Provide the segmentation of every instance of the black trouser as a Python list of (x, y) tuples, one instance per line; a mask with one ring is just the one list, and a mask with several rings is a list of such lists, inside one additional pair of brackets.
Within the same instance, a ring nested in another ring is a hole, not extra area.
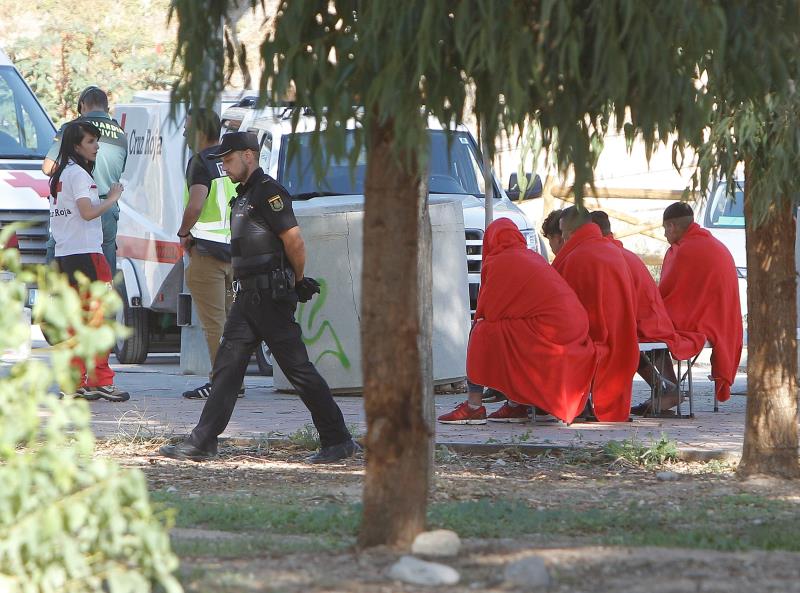
[(227, 318), (220, 346), (213, 365), (210, 395), (203, 409), (199, 422), (190, 435), (191, 443), (204, 450), (216, 450), (217, 438), (225, 429), (231, 417), (246, 370), (253, 351), (262, 341), (266, 342), (276, 362), (298, 393), (311, 414), (313, 422), (319, 433), (322, 447), (338, 444), (351, 439), (340, 409), (334, 400), (327, 384), (310, 361), (301, 337), (301, 329), (294, 318), (296, 300), (289, 302), (274, 302), (268, 290), (243, 290), (238, 293)]

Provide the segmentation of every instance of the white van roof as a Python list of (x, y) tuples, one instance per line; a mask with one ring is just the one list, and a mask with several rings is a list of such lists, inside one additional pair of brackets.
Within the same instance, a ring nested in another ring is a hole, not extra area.
[[(167, 90), (151, 90), (147, 91), (137, 91), (134, 95), (130, 103), (169, 103), (171, 100), (171, 91)], [(221, 99), (223, 104), (230, 104), (238, 102), (245, 97), (253, 96), (258, 97), (258, 91), (248, 90), (224, 90)]]
[(0, 66), (11, 66), (13, 65), (11, 61), (5, 52), (0, 47)]

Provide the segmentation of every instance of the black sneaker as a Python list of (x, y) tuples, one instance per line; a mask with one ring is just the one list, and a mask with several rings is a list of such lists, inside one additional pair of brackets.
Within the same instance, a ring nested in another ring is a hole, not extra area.
[[(187, 399), (200, 399), (205, 400), (210, 396), (211, 386), (212, 384), (209, 382), (204, 385), (195, 389), (186, 391), (181, 395)], [(245, 388), (243, 385), (237, 393), (237, 398), (244, 398), (245, 394)]]
[(316, 453), (310, 456), (305, 458), (305, 462), (311, 464), (325, 464), (334, 463), (353, 456), (362, 451), (362, 447), (352, 439), (335, 445), (323, 447)]
[(209, 397), (211, 388), (211, 383), (209, 382), (200, 387), (190, 390), (184, 392), (182, 396), (187, 399), (206, 399)]
[(216, 450), (208, 451), (198, 448), (189, 441), (187, 440), (175, 445), (164, 445), (159, 449), (159, 453), (164, 456), (174, 459), (183, 460), (191, 460), (197, 462), (201, 462), (215, 458), (218, 454)]
[(88, 400), (96, 400), (102, 398), (112, 402), (124, 402), (129, 400), (130, 396), (128, 392), (120, 390), (113, 385), (85, 387), (80, 390), (78, 396)]

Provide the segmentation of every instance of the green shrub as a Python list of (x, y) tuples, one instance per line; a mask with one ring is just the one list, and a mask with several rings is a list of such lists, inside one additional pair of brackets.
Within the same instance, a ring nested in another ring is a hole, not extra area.
[(623, 460), (635, 465), (650, 467), (663, 464), (668, 461), (676, 461), (678, 456), (677, 445), (675, 441), (670, 441), (663, 432), (658, 440), (648, 445), (634, 437), (620, 441), (609, 441), (604, 447), (604, 452), (612, 461)]
[(319, 449), (321, 445), (319, 434), (313, 424), (306, 423), (303, 427), (298, 429), (293, 433), (288, 436), (289, 441), (293, 444), (301, 448), (311, 451)]
[[(65, 341), (52, 348), (46, 361), (31, 358), (0, 368), (0, 557), (0, 593), (81, 593), (107, 591), (113, 593), (160, 591), (176, 593), (182, 590), (173, 574), (179, 563), (171, 550), (164, 517), (155, 514), (150, 504), (144, 475), (138, 470), (123, 470), (114, 462), (93, 457), (94, 438), (89, 426), (90, 412), (86, 401), (67, 398), (60, 400), (50, 390), (54, 381), (66, 392), (74, 391), (76, 375), (70, 361), (75, 353), (92, 362), (95, 354), (108, 349), (123, 330), (103, 317), (119, 306), (119, 298), (102, 283), (83, 284), (91, 292), (93, 307), (84, 312), (77, 293), (57, 274), (47, 269), (21, 270), (16, 250), (0, 250), (0, 269), (15, 273), (15, 279), (0, 283), (0, 352), (17, 347), (30, 337), (27, 323), (22, 323), (25, 283), (36, 281), (40, 290), (33, 314), (36, 322), (44, 322)], [(8, 233), (0, 233), (0, 245)]]

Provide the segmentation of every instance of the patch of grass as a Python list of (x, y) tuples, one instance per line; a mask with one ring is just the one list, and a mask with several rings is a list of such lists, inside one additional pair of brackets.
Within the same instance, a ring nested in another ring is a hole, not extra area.
[(585, 465), (597, 463), (599, 458), (605, 461), (605, 457), (600, 449), (587, 447), (576, 447), (572, 445), (568, 448), (558, 452), (559, 459), (568, 465)]
[(451, 464), (459, 460), (458, 454), (447, 447), (442, 445), (435, 446), (434, 457), (435, 463), (440, 464)]
[[(319, 434), (313, 424), (307, 422), (303, 427), (288, 435), (288, 440), (293, 444), (309, 451), (315, 451), (319, 449), (321, 445)], [(358, 440), (365, 436), (357, 424), (352, 423), (347, 425), (348, 430), (354, 440)]]
[(723, 474), (731, 472), (735, 469), (735, 465), (727, 461), (723, 461), (714, 459), (709, 461), (702, 465), (702, 473)]
[(631, 464), (649, 467), (660, 465), (668, 461), (677, 461), (677, 445), (675, 441), (670, 441), (663, 432), (658, 440), (648, 445), (634, 437), (620, 441), (609, 441), (603, 448), (605, 455), (613, 461), (625, 461)]
[(269, 533), (280, 534), (315, 534), (350, 535), (355, 533), (360, 519), (360, 506), (350, 506), (335, 504), (328, 504), (308, 507), (290, 503), (277, 503), (257, 497), (230, 498), (226, 497), (204, 497), (200, 503), (197, 499), (185, 498), (175, 494), (159, 491), (151, 494), (151, 500), (176, 509), (175, 523), (176, 527), (202, 527), (208, 529), (233, 532), (258, 530)]
[(534, 510), (520, 502), (488, 500), (434, 504), (429, 513), (429, 523), (432, 528), (452, 529), (464, 537), (516, 537), (540, 533), (582, 537), (599, 544), (700, 548), (731, 551), (756, 549), (800, 551), (800, 539), (796, 535), (800, 529), (800, 517), (795, 506), (748, 495), (738, 495), (707, 500), (679, 509), (663, 507), (645, 507), (635, 504), (620, 509), (598, 508), (573, 509), (566, 506), (554, 509)]
[[(505, 499), (488, 499), (435, 503), (429, 506), (428, 521), (430, 528), (452, 529), (464, 537), (487, 538), (523, 537), (538, 534), (554, 534), (578, 538), (587, 543), (616, 545), (700, 548), (731, 551), (752, 549), (800, 551), (800, 516), (796, 504), (745, 494), (686, 501), (681, 507), (667, 505), (667, 501), (650, 505), (587, 505), (568, 500), (558, 507), (546, 509), (532, 509), (525, 502)], [(173, 493), (156, 492), (152, 499), (176, 508), (176, 524), (180, 527), (199, 527), (231, 532), (244, 532), (244, 543), (237, 540), (222, 540), (201, 542), (181, 541), (178, 547), (181, 555), (247, 555), (243, 547), (252, 547), (255, 553), (270, 553), (293, 542), (300, 548), (322, 546), (344, 539), (346, 547), (356, 535), (361, 521), (361, 506), (357, 504), (329, 504), (309, 507), (293, 502), (281, 504), (254, 497), (240, 498), (208, 497), (200, 505), (196, 499), (183, 499)], [(305, 536), (300, 540), (282, 536)]]
[(512, 435), (510, 442), (513, 444), (520, 444), (527, 443), (532, 437), (532, 431), (528, 430), (518, 435)]
[(154, 450), (161, 446), (170, 442), (175, 436), (173, 427), (162, 425), (156, 416), (149, 414), (147, 410), (129, 409), (122, 413), (117, 420), (117, 431), (110, 436), (99, 440), (99, 443), (104, 450), (113, 450), (119, 447), (127, 447), (137, 445)]
[(351, 424), (347, 424), (348, 431), (349, 431), (354, 441), (355, 440), (362, 440), (366, 435), (361, 429), (360, 425), (353, 423), (349, 423)]
[(341, 551), (352, 545), (355, 540), (351, 537), (315, 536), (299, 538), (287, 538), (280, 535), (243, 535), (242, 537), (230, 539), (196, 538), (180, 538), (172, 537), (172, 550), (182, 557), (248, 558), (266, 555), (286, 555), (298, 553)]
[(304, 449), (311, 451), (317, 450), (320, 446), (320, 437), (315, 427), (311, 424), (305, 424), (304, 426), (288, 436), (290, 442)]

